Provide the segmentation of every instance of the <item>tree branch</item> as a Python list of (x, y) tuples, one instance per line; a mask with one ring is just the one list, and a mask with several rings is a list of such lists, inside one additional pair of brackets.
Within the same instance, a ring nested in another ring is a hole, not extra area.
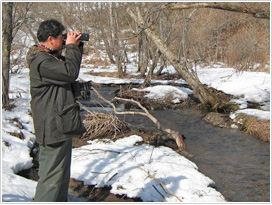
[(197, 8), (208, 8), (217, 9), (235, 12), (249, 14), (256, 18), (270, 19), (270, 12), (269, 10), (270, 6), (268, 2), (266, 9), (261, 8), (257, 8), (253, 5), (250, 7), (246, 6), (242, 4), (238, 4), (241, 2), (234, 3), (236, 2), (207, 2), (205, 3), (194, 3), (190, 4), (176, 3), (168, 3), (163, 6), (162, 9), (167, 10), (179, 10)]
[[(127, 99), (116, 97), (114, 98), (121, 101), (123, 101), (133, 103), (139, 106), (144, 112), (135, 112), (129, 111), (121, 112), (117, 111), (117, 110), (114, 104), (108, 100), (103, 97), (94, 87), (92, 87), (93, 91), (97, 94), (98, 97), (107, 103), (112, 106), (115, 114), (128, 115), (136, 115), (134, 114), (145, 116), (149, 118), (157, 127), (160, 130), (168, 134), (169, 137), (175, 140), (177, 145), (182, 152), (183, 150), (186, 155), (185, 148), (185, 143), (184, 143), (182, 135), (178, 132), (170, 129), (168, 128), (163, 128), (160, 123), (154, 116), (149, 113), (147, 109), (140, 104), (140, 102), (131, 99)], [(87, 112), (91, 112), (88, 109), (79, 102), (78, 102)]]

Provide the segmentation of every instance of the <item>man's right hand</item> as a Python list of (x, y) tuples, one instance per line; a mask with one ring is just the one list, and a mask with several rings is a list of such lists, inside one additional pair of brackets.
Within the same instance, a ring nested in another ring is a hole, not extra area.
[(80, 33), (82, 32), (76, 31), (69, 31), (67, 34), (66, 45), (70, 44), (74, 44), (79, 45), (80, 41), (79, 40), (82, 34)]

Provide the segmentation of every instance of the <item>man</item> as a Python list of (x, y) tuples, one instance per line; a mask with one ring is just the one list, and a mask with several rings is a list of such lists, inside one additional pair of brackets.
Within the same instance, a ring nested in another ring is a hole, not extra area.
[(32, 99), (31, 104), (36, 139), (40, 146), (39, 161), (39, 178), (34, 199), (35, 202), (60, 202), (67, 201), (70, 173), (72, 142), (72, 138), (81, 135), (84, 131), (84, 127), (80, 116), (78, 104), (75, 101), (72, 85), (78, 77), (82, 58), (83, 47), (83, 43), (79, 41), (82, 33), (72, 31), (67, 33), (67, 38), (65, 43), (66, 51), (65, 57), (60, 54), (63, 47), (63, 43), (62, 34), (65, 29), (63, 25), (56, 20), (52, 19), (41, 23), (38, 29), (37, 35), (40, 45), (35, 45), (30, 48), (27, 56), (27, 60), (30, 70), (30, 90)]

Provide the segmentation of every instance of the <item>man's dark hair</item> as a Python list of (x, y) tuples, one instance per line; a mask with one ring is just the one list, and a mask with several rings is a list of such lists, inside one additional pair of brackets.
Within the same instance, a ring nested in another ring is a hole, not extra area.
[(54, 19), (49, 19), (51, 20), (46, 20), (42, 22), (39, 26), (37, 33), (37, 37), (40, 42), (45, 42), (49, 36), (56, 38), (65, 30), (65, 27), (58, 21)]

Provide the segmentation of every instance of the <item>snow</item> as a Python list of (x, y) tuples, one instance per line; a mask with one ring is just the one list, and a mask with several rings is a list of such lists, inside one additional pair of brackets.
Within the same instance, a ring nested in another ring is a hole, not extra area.
[[(224, 201), (224, 197), (219, 192), (207, 186), (214, 183), (212, 180), (197, 171), (197, 166), (192, 162), (175, 152), (171, 149), (166, 147), (160, 147), (156, 148), (145, 144), (135, 147), (135, 143), (142, 141), (142, 137), (134, 135), (126, 138), (120, 139), (114, 142), (107, 140), (103, 142), (96, 140), (90, 142), (90, 144), (73, 150), (72, 161), (72, 177), (82, 181), (86, 184), (94, 184), (98, 187), (111, 186), (111, 193), (120, 195), (125, 194), (129, 197), (139, 197), (144, 201), (151, 202), (156, 201), (178, 202), (176, 198), (165, 191), (158, 182), (148, 177), (147, 171), (167, 186), (170, 190), (174, 190), (176, 195), (184, 202), (220, 202)], [(155, 187), (161, 193), (164, 195), (164, 200), (161, 195), (155, 191)], [(82, 170), (86, 171), (82, 175)]]
[(232, 68), (224, 68), (220, 69), (216, 68), (206, 68), (202, 69), (198, 69), (199, 78), (201, 82), (210, 86), (216, 89), (232, 95), (239, 96), (245, 96), (239, 99), (244, 99), (251, 102), (255, 102), (259, 103), (266, 102), (270, 101), (270, 88), (271, 78), (269, 74), (262, 72), (250, 72), (246, 71), (242, 72), (238, 72)]
[(150, 92), (143, 97), (146, 97), (152, 99), (160, 99), (162, 100), (166, 98), (164, 97), (170, 97), (174, 100), (171, 100), (175, 103), (180, 103), (182, 99), (186, 99), (188, 98), (188, 94), (192, 94), (193, 93), (190, 89), (182, 87), (178, 87), (166, 85), (156, 85), (158, 86), (149, 87), (142, 89), (138, 89), (134, 88), (133, 90), (140, 91), (146, 91)]
[[(224, 202), (225, 200), (222, 194), (210, 187), (213, 181), (198, 171), (197, 165), (167, 147), (155, 147), (146, 144), (136, 145), (143, 140), (140, 136), (132, 135), (114, 142), (109, 140), (97, 140), (89, 141), (87, 145), (79, 148), (73, 149), (72, 156), (71, 177), (84, 181), (84, 184), (92, 184), (98, 187), (111, 186), (111, 192), (115, 194), (125, 194), (131, 197), (140, 197), (143, 201), (168, 202), (179, 202), (176, 198), (163, 189), (157, 181), (148, 177), (147, 172), (160, 181), (178, 197), (184, 202)], [(20, 73), (11, 75), (10, 88), (10, 97), (14, 102), (16, 107), (10, 111), (2, 110), (2, 202), (31, 202), (34, 195), (37, 182), (16, 175), (19, 171), (30, 168), (33, 163), (29, 153), (35, 142), (35, 137), (30, 108), (29, 77), (29, 71), (26, 67)], [(270, 120), (270, 75), (266, 73), (247, 72), (237, 73), (234, 69), (218, 66), (214, 68), (206, 67), (197, 69), (201, 82), (227, 93), (241, 96), (235, 101), (241, 108), (229, 116), (234, 119), (239, 112), (265, 120)], [(161, 98), (172, 94), (176, 103), (192, 94), (192, 90), (182, 87), (186, 83), (183, 79), (171, 80), (181, 86), (171, 86), (167, 85), (168, 81), (152, 81), (152, 83), (161, 83), (139, 91), (149, 91), (146, 97), (155, 98)], [(142, 83), (144, 79), (120, 79), (85, 75), (90, 70), (85, 67), (80, 73), (80, 78), (84, 80), (91, 80), (98, 83)], [(247, 101), (263, 103), (263, 110), (248, 109)], [(13, 133), (22, 134), (24, 139), (12, 136)], [(164, 72), (170, 71), (174, 72), (172, 67), (168, 67)], [(127, 67), (133, 72), (134, 67), (131, 65)], [(20, 122), (21, 128), (14, 119)], [(110, 69), (117, 69), (112, 65)]]
[(260, 120), (266, 121), (270, 120), (270, 113), (266, 111), (254, 109), (242, 109), (244, 110), (239, 110), (234, 113), (231, 115), (229, 116), (233, 119), (239, 114), (245, 114), (249, 116), (255, 117)]
[[(89, 69), (87, 70), (86, 68), (81, 70), (84, 71), (79, 74), (79, 79), (83, 80), (84, 81), (90, 81), (90, 80), (95, 83), (112, 84), (128, 84), (132, 83), (133, 84), (140, 84), (144, 83), (144, 79), (131, 78), (127, 79), (124, 78), (120, 79), (121, 78), (107, 77), (98, 76), (86, 75), (85, 73), (90, 71)], [(175, 80), (151, 80), (151, 84), (159, 83), (162, 84), (166, 85), (170, 83), (185, 84), (187, 83), (183, 80), (181, 79), (177, 79)], [(111, 69), (109, 72), (113, 72)]]

